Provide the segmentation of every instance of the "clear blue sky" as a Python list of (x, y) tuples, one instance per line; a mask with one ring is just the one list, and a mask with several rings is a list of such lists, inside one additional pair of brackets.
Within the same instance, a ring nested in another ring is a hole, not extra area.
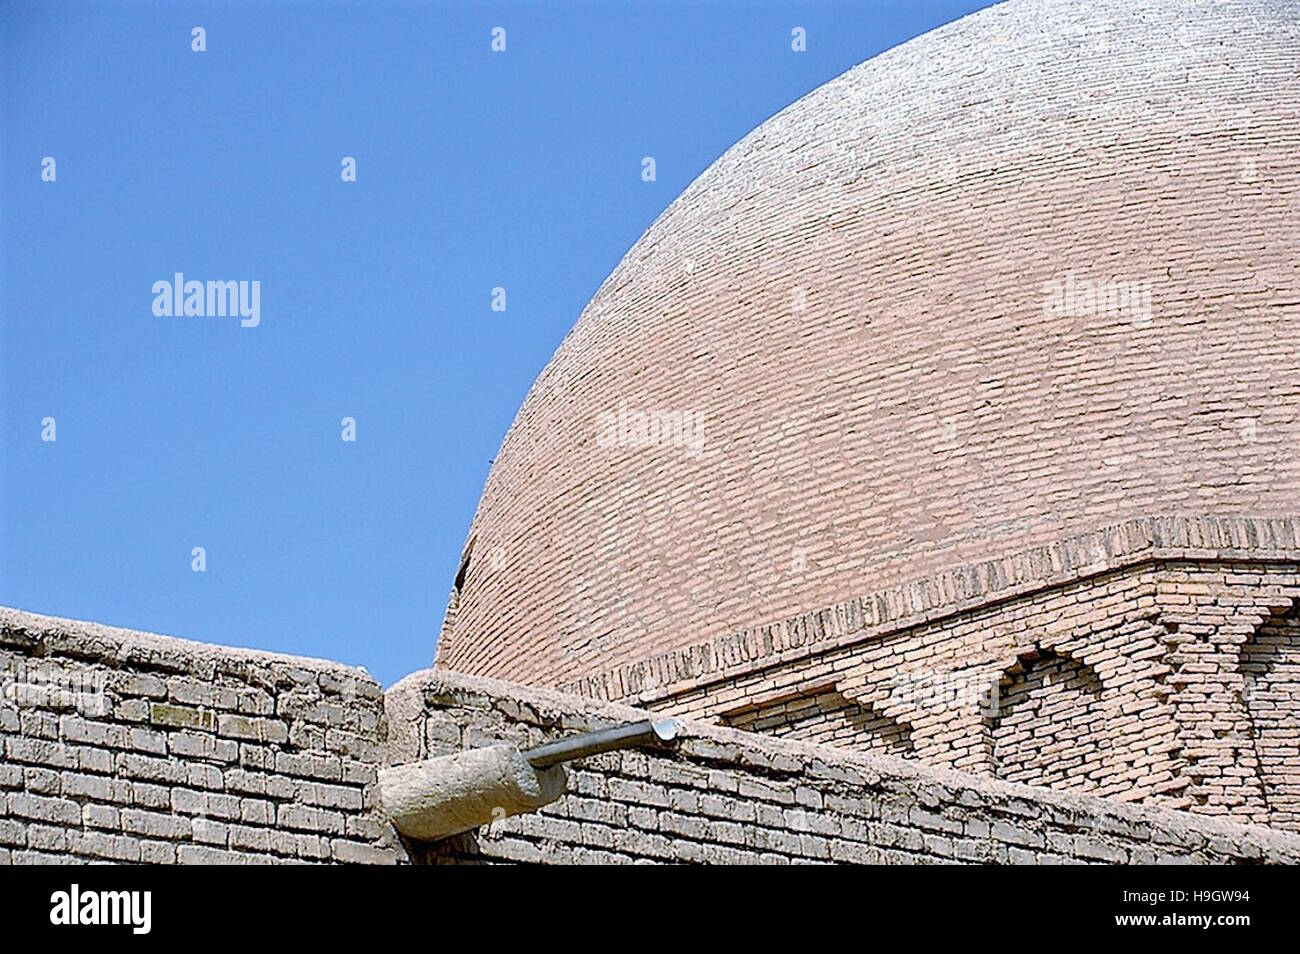
[[(605, 276), (659, 212), (722, 152), (764, 119), (861, 60), (988, 3), (907, 1), (894, 3), (384, 4), (0, 4), (0, 322), (0, 603), (34, 611), (364, 665), (385, 684), (428, 664), (468, 524), (497, 446), (531, 383)], [(260, 325), (244, 329), (238, 319), (155, 317), (152, 285), (180, 271), (194, 279), (260, 281)], [(807, 29), (807, 53), (790, 51), (792, 27)], [(341, 181), (341, 157), (357, 158), (357, 182)], [(641, 181), (641, 157), (656, 158), (657, 182)], [(490, 51), (492, 27), (506, 28), (506, 53)], [(507, 289), (507, 312), (490, 310), (493, 286)], [(191, 51), (192, 27), (205, 27), (207, 52)], [(356, 443), (341, 440), (343, 417), (356, 418)], [(206, 548), (207, 572), (192, 572), (192, 550)], [(43, 157), (55, 158), (56, 181), (42, 182)], [(41, 440), (45, 417), (55, 418), (55, 442)]]

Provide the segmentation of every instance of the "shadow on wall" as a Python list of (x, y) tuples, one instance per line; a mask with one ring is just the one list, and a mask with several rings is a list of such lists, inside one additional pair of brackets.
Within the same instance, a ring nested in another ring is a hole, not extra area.
[(729, 727), (838, 747), (867, 754), (881, 754), (907, 758), (915, 757), (911, 725), (877, 712), (870, 704), (849, 699), (832, 685), (824, 685), (755, 704), (723, 715), (720, 721)]
[(1300, 599), (1289, 608), (1266, 619), (1242, 647), (1240, 668), (1244, 678), (1243, 701), (1249, 719), (1271, 827), (1300, 832)]
[[(1228, 818), (1300, 832), (1300, 577), (1294, 544), (1300, 529), (1270, 536), (1257, 526), (1225, 525), (1244, 540), (1279, 541), (1252, 560), (1143, 553), (1141, 562), (1093, 574), (1094, 563), (1063, 561), (1085, 577), (1023, 593), (987, 612), (973, 609), (876, 633), (781, 663), (716, 677), (657, 701), (679, 715), (717, 719), (729, 727), (873, 755), (885, 754), (996, 779)], [(1148, 533), (1140, 538), (1193, 547), (1221, 544), (1219, 538)]]
[(1104, 755), (1099, 740), (1104, 738), (1105, 713), (1102, 704), (1103, 686), (1094, 668), (1068, 654), (1040, 648), (1021, 655), (999, 680), (999, 705), (985, 717), (983, 729), (992, 775), (1006, 781), (1025, 782), (1056, 788), (1089, 791), (1099, 789), (1094, 777), (1100, 772)]

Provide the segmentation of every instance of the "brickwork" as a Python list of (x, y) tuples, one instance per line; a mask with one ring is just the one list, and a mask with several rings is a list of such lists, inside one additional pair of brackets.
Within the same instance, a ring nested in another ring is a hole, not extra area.
[[(471, 530), (476, 542), (455, 612), (438, 645), (439, 663), (461, 671), (539, 685), (569, 685), (802, 613), (1132, 519), (1161, 514), (1293, 515), (1300, 493), (1300, 70), (1300, 5), (1293, 1), (1010, 0), (906, 43), (850, 70), (762, 124), (707, 169), (646, 232), (597, 292), (527, 397), (496, 458)], [(600, 440), (600, 415), (692, 410), (702, 422), (699, 446)], [(1050, 308), (1047, 289), (1068, 282), (1145, 284), (1150, 310)]]
[(817, 744), (831, 744), (861, 752), (887, 754), (906, 758), (914, 752), (910, 726), (878, 714), (870, 707), (854, 702), (832, 688), (805, 690), (789, 697), (772, 700), (722, 715), (722, 723), (734, 728), (798, 739)]
[(1095, 578), (1172, 561), (1218, 564), (1232, 561), (1300, 564), (1300, 518), (1293, 516), (1264, 519), (1235, 516), (1167, 516), (1136, 519), (992, 559), (956, 566), (932, 575), (761, 624), (678, 649), (658, 652), (636, 662), (605, 669), (560, 685), (562, 690), (599, 699), (636, 701), (645, 704), (805, 658), (928, 624), (946, 624), (958, 617), (992, 613), (1009, 604), (1023, 605), (1026, 596), (1036, 600), (1067, 586), (1086, 586)]
[[(0, 612), (0, 863), (92, 861), (394, 863), (668, 861), (725, 862), (1300, 862), (1300, 837), (1237, 823), (1229, 810), (1232, 774), (1214, 771), (1220, 751), (1212, 749), (1187, 787), (1217, 818), (1090, 797), (1075, 783), (1054, 791), (917, 764), (946, 734), (817, 682), (749, 709), (733, 707), (732, 719), (757, 729), (776, 717), (796, 738), (780, 738), (697, 722), (687, 724), (679, 751), (609, 753), (574, 765), (559, 803), (435, 845), (400, 845), (377, 803), (377, 768), (508, 740), (524, 746), (648, 715), (645, 710), (434, 670), (414, 674), (384, 694), (364, 672), (327, 662), (230, 649), (4, 610)], [(1114, 586), (1116, 599), (1133, 600), (1133, 587), (1185, 611), (1189, 600), (1212, 599), (1234, 621), (1252, 611), (1260, 622), (1239, 644), (1238, 676), (1266, 797), (1260, 819), (1287, 828), (1295, 814), (1293, 688), (1294, 589), (1255, 567), (1216, 576), (1177, 568)], [(1095, 777), (1088, 742), (1053, 752), (1060, 733), (1041, 739), (1021, 713), (1074, 716), (1074, 697), (1092, 698), (1126, 667), (1063, 637), (1057, 646), (1014, 655), (1002, 681), (1005, 725), (992, 727), (978, 704), (972, 722), (977, 750), (996, 755), (999, 776), (1060, 782)], [(1186, 656), (1193, 636), (1219, 656), (1218, 638), (1158, 619), (1157, 628)], [(1176, 705), (1157, 712), (1133, 709), (1160, 734), (1178, 722)], [(1218, 698), (1220, 681), (1205, 679), (1200, 690)], [(1056, 759), (1065, 766), (1059, 779), (1041, 770)]]
[[(976, 611), (868, 637), (864, 641), (656, 699), (652, 707), (697, 719), (806, 684), (833, 679), (839, 691), (910, 727), (910, 737), (918, 758), (927, 763), (979, 774), (994, 774), (990, 735), (1014, 746), (1015, 733), (1003, 734), (1004, 701), (1011, 701), (1014, 722), (1018, 694), (1015, 675), (1035, 653), (1065, 656), (1090, 669), (1110, 690), (1102, 702), (1108, 713), (1106, 749), (1101, 764), (1091, 765), (1095, 792), (1138, 800), (1158, 792), (1173, 793), (1187, 784), (1177, 779), (1175, 724), (1163, 681), (1168, 667), (1163, 661), (1165, 632), (1156, 618), (1156, 570), (1148, 568), (1106, 574)], [(1073, 694), (1088, 709), (1098, 704), (1092, 693)]]
[[(887, 757), (866, 757), (826, 747), (697, 723), (686, 726), (684, 743), (673, 753), (632, 751), (594, 756), (570, 767), (566, 796), (538, 813), (503, 819), (479, 831), (411, 849), (416, 863), (514, 862), (543, 864), (663, 862), (738, 863), (840, 862), (845, 863), (1151, 863), (1300, 862), (1300, 837), (1215, 819), (975, 778)], [(387, 693), (394, 763), (507, 739), (525, 748), (567, 734), (647, 717), (644, 711), (435, 670), (410, 675)]]
[[(905, 614), (882, 626), (857, 628), (858, 639), (816, 641), (784, 662), (737, 667), (738, 675), (691, 678), (639, 699), (654, 709), (787, 737), (804, 738), (864, 752), (880, 751), (880, 739), (890, 733), (906, 739), (907, 753), (925, 764), (1039, 785), (1293, 828), (1300, 766), (1295, 601), (1300, 595), (1300, 560), (1251, 561), (1202, 553), (1199, 559), (1159, 559), (1097, 571), (1072, 582), (1016, 593), (910, 625)], [(871, 729), (870, 733), (845, 731), (848, 717)]]
[(326, 862), (391, 863), (401, 856), (375, 803), (376, 775), (386, 734), (382, 690), (364, 671), (326, 662), (207, 645), (0, 609), (0, 864), (98, 860), (167, 863)]
[(1096, 791), (1112, 738), (1107, 724), (1111, 714), (1102, 701), (1103, 685), (1095, 670), (1073, 658), (1048, 651), (1023, 656), (1000, 680), (997, 713), (986, 716), (985, 723), (991, 766), (996, 777), (1035, 785)]
[[(759, 126), (700, 176), (640, 239), (596, 294), (523, 403), (489, 474), (438, 644), (438, 665), (864, 753), (884, 752), (971, 774), (1294, 829), (1300, 804), (1300, 656), (1290, 615), (1300, 592), (1300, 310), (1300, 126), (1300, 2), (1154, 3), (1011, 0), (921, 37), (850, 70)], [(694, 442), (642, 440), (625, 421), (688, 410), (701, 424)], [(1142, 295), (1145, 308), (1061, 305), (1078, 282)], [(600, 422), (617, 410), (620, 440), (603, 437)]]
[[(1270, 813), (1254, 726), (1247, 705), (1248, 673), (1244, 651), (1259, 629), (1277, 613), (1288, 611), (1300, 593), (1295, 574), (1275, 574), (1257, 566), (1237, 565), (1213, 573), (1191, 567), (1173, 570), (1159, 587), (1160, 620), (1167, 632), (1171, 695), (1186, 774), (1190, 782), (1187, 792), (1194, 810), (1267, 823)], [(1300, 763), (1292, 762), (1289, 771), (1300, 775)]]
[(1300, 832), (1300, 608), (1293, 604), (1290, 609), (1265, 621), (1242, 649), (1241, 667), (1245, 680), (1245, 704), (1253, 730), (1253, 737), (1270, 827)]

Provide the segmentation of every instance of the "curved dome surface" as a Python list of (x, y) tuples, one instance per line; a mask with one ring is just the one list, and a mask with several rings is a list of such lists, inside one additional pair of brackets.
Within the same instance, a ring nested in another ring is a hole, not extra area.
[(460, 671), (551, 685), (930, 574), (1144, 515), (1296, 513), (1300, 499), (1300, 5), (1290, 2), (1064, 3), (1012, 0), (920, 37), (846, 72), (762, 124), (703, 173), (656, 221), (601, 287), (530, 392), (499, 452), (471, 529), (472, 551), (439, 644), (438, 663)]

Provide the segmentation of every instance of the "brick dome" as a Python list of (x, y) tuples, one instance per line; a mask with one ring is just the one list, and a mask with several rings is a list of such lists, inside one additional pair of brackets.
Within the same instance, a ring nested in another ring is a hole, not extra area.
[(661, 215), (602, 285), (525, 400), (489, 475), (439, 644), (438, 663), (458, 671), (551, 685), (934, 573), (1141, 516), (1216, 513), (1262, 516), (1294, 513), (1300, 494), (1300, 10), (1291, 2), (1064, 3), (1012, 0), (916, 39), (844, 73), (762, 124), (712, 165)]

